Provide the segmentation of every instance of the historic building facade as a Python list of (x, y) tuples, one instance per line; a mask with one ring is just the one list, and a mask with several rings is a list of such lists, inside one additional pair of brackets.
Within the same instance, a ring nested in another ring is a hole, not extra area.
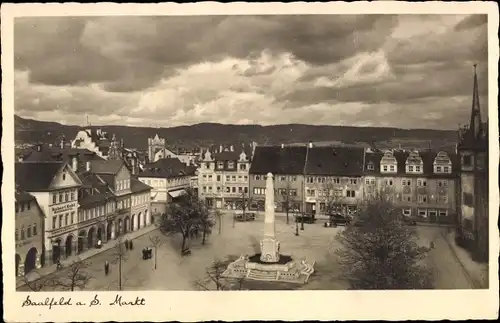
[(153, 216), (161, 214), (166, 212), (167, 204), (185, 193), (185, 190), (191, 186), (191, 179), (194, 175), (196, 169), (185, 164), (176, 158), (164, 158), (152, 163), (145, 165), (144, 170), (138, 174), (138, 179), (143, 183), (152, 187), (151, 192), (151, 212)]
[(459, 225), (457, 229), (457, 238), (462, 241), (467, 248), (472, 251), (475, 256), (482, 260), (488, 260), (489, 240), (489, 210), (488, 205), (489, 201), (488, 160), (488, 133), (487, 124), (482, 124), (479, 98), (477, 74), (474, 70), (473, 91), (472, 106), (469, 126), (459, 130), (459, 142), (457, 146), (457, 151), (459, 155), (460, 165), (459, 204)]
[(281, 211), (288, 206), (289, 211), (298, 212), (302, 212), (305, 208), (304, 196), (305, 190), (305, 180), (304, 171), (306, 162), (308, 146), (293, 146), (287, 147), (283, 145), (281, 146), (257, 146), (255, 149), (249, 173), (249, 190), (251, 201), (250, 209), (260, 210), (264, 210), (264, 205), (266, 189), (266, 176), (269, 172), (273, 174), (274, 184), (276, 196), (275, 202), (277, 211)]
[[(363, 172), (364, 152), (364, 148), (344, 147), (309, 147), (307, 153), (305, 172), (305, 212), (309, 214), (323, 214), (335, 208), (337, 213), (348, 214), (354, 213), (363, 197)], [(329, 210), (325, 207), (331, 206)]]
[(251, 162), (250, 158), (244, 150), (237, 152), (233, 150), (228, 150), (213, 154), (208, 150), (203, 154), (203, 158), (198, 169), (198, 191), (200, 198), (205, 199), (209, 207), (218, 208), (236, 209), (242, 207), (238, 205), (249, 198), (249, 171)]
[(369, 199), (381, 194), (390, 200), (400, 209), (403, 216), (426, 222), (436, 222), (452, 224), (456, 222), (457, 208), (457, 183), (458, 165), (455, 153), (441, 151), (437, 152), (428, 150), (424, 151), (407, 151), (397, 150), (375, 151), (368, 150), (365, 155), (364, 176), (364, 199)]
[(44, 260), (42, 254), (44, 247), (44, 224), (45, 216), (42, 210), (39, 206), (34, 196), (24, 191), (17, 187), (15, 194), (15, 237), (16, 251), (15, 260), (16, 276), (22, 276), (34, 269), (39, 268), (44, 264)]
[(77, 215), (79, 206), (78, 199), (78, 191), (83, 184), (76, 174), (66, 162), (24, 162), (15, 164), (15, 181), (18, 186), (35, 197), (40, 207), (45, 215), (44, 231), (44, 250), (42, 253), (46, 263), (50, 263), (57, 262), (64, 253), (65, 246), (77, 233)]

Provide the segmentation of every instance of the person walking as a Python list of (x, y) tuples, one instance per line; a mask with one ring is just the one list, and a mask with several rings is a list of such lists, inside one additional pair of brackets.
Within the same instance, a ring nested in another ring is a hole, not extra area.
[(109, 272), (109, 263), (106, 259), (106, 261), (104, 265), (105, 275), (108, 276)]
[(125, 249), (128, 250), (129, 248), (129, 241), (127, 240), (126, 239), (124, 243), (125, 245)]
[(132, 250), (133, 248), (133, 244), (132, 239), (129, 243), (129, 249)]

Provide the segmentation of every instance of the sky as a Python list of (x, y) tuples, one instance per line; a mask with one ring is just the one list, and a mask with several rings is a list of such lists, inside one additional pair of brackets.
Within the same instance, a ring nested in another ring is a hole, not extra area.
[(335, 15), (275, 16), (187, 16), (153, 17), (141, 16), (101, 17), (34, 17), (16, 18), (14, 27), (15, 113), (23, 117), (84, 126), (87, 120), (93, 125), (121, 125), (167, 127), (208, 122), (231, 124), (277, 124), (300, 123), (304, 124), (445, 129), (456, 130), (459, 124), (468, 123), (471, 107), (473, 79), (473, 63), (477, 63), (481, 107), (484, 118), (487, 112), (487, 34), (486, 15)]

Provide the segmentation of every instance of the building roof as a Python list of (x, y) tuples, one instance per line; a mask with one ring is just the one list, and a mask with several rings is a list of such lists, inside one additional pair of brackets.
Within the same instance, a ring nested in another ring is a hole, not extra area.
[(83, 197), (78, 200), (80, 208), (81, 207), (86, 208), (97, 205), (103, 204), (107, 201), (113, 198), (114, 198), (114, 196), (111, 191), (110, 192), (107, 188), (106, 190), (97, 192), (93, 194), (87, 194)]
[(121, 160), (94, 160), (92, 161), (91, 162), (91, 172), (98, 174), (109, 174), (116, 175), (124, 165), (124, 162)]
[(257, 146), (253, 158), (249, 173), (252, 174), (266, 174), (270, 172), (274, 174), (286, 174), (290, 175), (299, 174), (303, 174), (306, 160), (307, 147), (303, 146), (288, 147), (272, 146)]
[(219, 161), (235, 161), (239, 160), (239, 156), (241, 152), (233, 151), (224, 151), (220, 153), (215, 153), (213, 156), (214, 160)]
[(15, 163), (15, 183), (23, 190), (28, 191), (43, 191), (48, 190), (54, 178), (59, 171), (66, 163), (60, 162), (24, 162), (22, 163)]
[[(419, 151), (418, 153), (422, 160), (423, 164), (423, 174), (414, 174), (406, 173), (406, 161), (411, 152), (407, 151), (395, 150), (393, 154), (397, 162), (397, 174), (382, 174), (380, 171), (380, 163), (383, 153), (379, 152), (367, 152), (365, 156), (365, 168), (364, 173), (368, 174), (388, 176), (421, 177), (456, 177), (460, 170), (460, 166), (458, 156), (454, 153), (450, 152), (446, 152), (452, 164), (452, 174), (434, 174), (434, 161), (439, 151), (429, 150)], [(370, 161), (375, 165), (374, 170), (368, 170), (367, 166)]]
[(15, 196), (15, 201), (19, 203), (27, 202), (35, 200), (36, 202), (36, 198), (34, 196), (23, 190), (19, 187), (16, 187)]
[(24, 161), (29, 162), (38, 162), (45, 161), (43, 162), (55, 161), (68, 162), (72, 167), (72, 158), (77, 158), (77, 163), (78, 169), (77, 171), (85, 169), (85, 165), (87, 161), (98, 160), (104, 160), (94, 152), (87, 149), (67, 148), (62, 149), (58, 146), (54, 146), (50, 147), (46, 145), (38, 145), (22, 151), (19, 155)]
[(139, 173), (137, 177), (147, 177), (166, 178), (170, 178), (186, 176), (190, 176), (192, 171), (193, 170), (183, 163), (177, 158), (163, 158), (155, 162), (144, 165), (144, 170)]
[(131, 186), (131, 190), (133, 193), (138, 192), (148, 191), (152, 189), (150, 186), (134, 178), (131, 178), (131, 183), (130, 181)]
[(305, 175), (327, 175), (350, 176), (361, 176), (363, 172), (364, 149), (356, 147), (313, 147), (308, 149), (305, 171)]

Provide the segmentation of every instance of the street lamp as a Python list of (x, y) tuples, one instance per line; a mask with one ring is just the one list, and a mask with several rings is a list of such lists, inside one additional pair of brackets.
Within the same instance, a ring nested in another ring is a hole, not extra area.
[(298, 236), (299, 236), (298, 220), (297, 215), (298, 217), (298, 213), (296, 213), (295, 216), (295, 220), (296, 226), (295, 235)]

